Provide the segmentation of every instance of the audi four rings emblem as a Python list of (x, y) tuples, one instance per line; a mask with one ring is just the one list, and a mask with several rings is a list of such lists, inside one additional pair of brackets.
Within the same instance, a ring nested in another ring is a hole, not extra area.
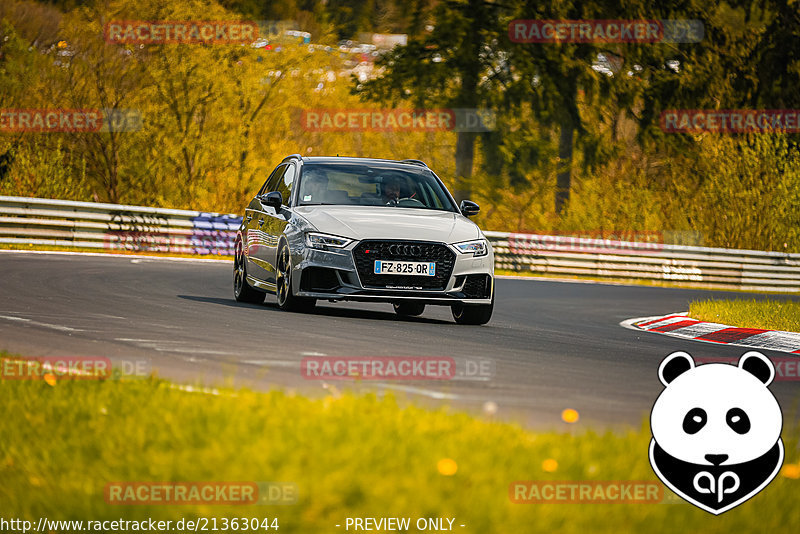
[(393, 244), (389, 246), (388, 250), (391, 255), (400, 256), (398, 255), (407, 256), (420, 256), (422, 251), (420, 245), (398, 244)]

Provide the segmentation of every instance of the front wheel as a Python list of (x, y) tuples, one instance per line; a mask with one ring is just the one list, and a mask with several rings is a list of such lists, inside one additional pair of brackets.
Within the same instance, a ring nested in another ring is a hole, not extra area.
[(243, 253), (242, 242), (238, 240), (235, 247), (234, 268), (234, 296), (236, 301), (254, 304), (262, 304), (265, 298), (265, 293), (252, 288), (247, 281), (246, 260)]
[(453, 316), (457, 324), (468, 325), (482, 325), (488, 323), (492, 316), (494, 303), (494, 292), (490, 304), (476, 305), (454, 304), (451, 308)]
[(288, 245), (283, 241), (278, 250), (276, 272), (276, 286), (277, 302), (280, 309), (287, 311), (305, 312), (313, 309), (316, 303), (316, 299), (297, 297), (293, 295), (291, 274), (292, 274), (290, 253)]

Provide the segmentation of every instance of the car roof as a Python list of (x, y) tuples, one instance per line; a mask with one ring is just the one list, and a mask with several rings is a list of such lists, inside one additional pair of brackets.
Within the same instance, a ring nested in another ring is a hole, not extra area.
[(371, 165), (378, 164), (382, 166), (394, 166), (407, 169), (411, 168), (418, 169), (428, 169), (427, 165), (418, 160), (395, 160), (374, 158), (352, 157), (326, 156), (311, 156), (298, 158), (304, 163), (337, 164), (356, 164)]

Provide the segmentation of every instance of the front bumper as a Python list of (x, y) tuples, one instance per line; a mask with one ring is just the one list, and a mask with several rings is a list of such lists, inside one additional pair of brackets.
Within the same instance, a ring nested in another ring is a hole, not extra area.
[[(462, 254), (450, 245), (444, 245), (453, 251), (455, 259), (451, 272), (443, 288), (435, 290), (409, 285), (401, 287), (365, 287), (356, 265), (353, 252), (361, 242), (355, 242), (342, 249), (321, 250), (308, 247), (301, 241), (294, 244), (298, 246), (293, 252), (293, 291), (296, 296), (336, 301), (340, 300), (396, 302), (411, 300), (425, 304), (448, 305), (457, 303), (470, 304), (490, 304), (494, 288), (494, 260), (491, 248), (486, 256), (476, 258), (469, 254)], [(386, 276), (387, 285), (392, 285), (393, 278)], [(388, 259), (378, 257), (374, 259)]]

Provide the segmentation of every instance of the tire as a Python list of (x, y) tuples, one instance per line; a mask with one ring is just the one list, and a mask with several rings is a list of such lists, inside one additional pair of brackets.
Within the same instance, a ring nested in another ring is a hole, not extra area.
[(276, 292), (278, 307), (284, 311), (299, 312), (307, 312), (312, 310), (316, 304), (316, 299), (298, 297), (294, 296), (292, 288), (292, 276), (291, 261), (288, 245), (282, 241), (278, 248), (276, 267)]
[(246, 279), (247, 275), (246, 270), (246, 260), (243, 253), (242, 242), (238, 240), (235, 247), (234, 270), (234, 296), (236, 301), (241, 302), (255, 304), (260, 304), (264, 302), (266, 294), (263, 292), (252, 288)]
[(411, 302), (404, 302), (400, 303), (394, 303), (393, 305), (395, 313), (399, 316), (406, 317), (412, 317), (421, 315), (425, 309), (425, 304), (421, 303)]
[(474, 305), (456, 304), (452, 305), (451, 309), (453, 317), (458, 324), (465, 325), (483, 325), (489, 322), (493, 313), (494, 299), (494, 294), (493, 292), (491, 303), (482, 305)]

